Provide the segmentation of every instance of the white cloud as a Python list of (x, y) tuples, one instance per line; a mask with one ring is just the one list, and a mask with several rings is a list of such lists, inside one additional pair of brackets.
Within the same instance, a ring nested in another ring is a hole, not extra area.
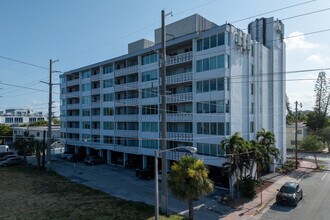
[(299, 49), (306, 50), (314, 49), (319, 47), (319, 45), (315, 43), (313, 43), (306, 41), (305, 37), (302, 32), (294, 32), (290, 34), (286, 40), (285, 38), (286, 47), (288, 51), (291, 50)]
[(320, 64), (325, 64), (330, 63), (330, 57), (322, 57), (321, 54), (313, 54), (309, 56), (306, 59), (306, 61), (312, 62)]

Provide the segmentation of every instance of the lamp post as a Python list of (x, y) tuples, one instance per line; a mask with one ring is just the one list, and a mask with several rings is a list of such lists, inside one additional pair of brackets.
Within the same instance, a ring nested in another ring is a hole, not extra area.
[[(162, 160), (166, 160), (166, 152), (171, 151), (178, 149), (185, 149), (191, 153), (193, 154), (197, 152), (197, 148), (196, 147), (188, 146), (180, 146), (178, 147), (165, 150), (155, 150), (154, 155), (154, 164), (155, 182), (155, 220), (159, 220), (159, 198), (158, 179), (158, 156), (161, 152), (162, 154)], [(162, 169), (162, 174), (163, 176), (166, 172), (167, 174), (166, 170)], [(164, 188), (163, 187), (162, 192), (164, 192)], [(164, 181), (164, 178), (162, 178), (162, 181)], [(167, 198), (167, 193), (166, 195)], [(167, 190), (165, 191), (167, 192)], [(167, 182), (167, 179), (166, 180)]]

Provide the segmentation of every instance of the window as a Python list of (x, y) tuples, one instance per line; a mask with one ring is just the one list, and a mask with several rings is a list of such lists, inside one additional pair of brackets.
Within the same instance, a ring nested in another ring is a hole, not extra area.
[(209, 113), (209, 103), (207, 102), (203, 102), (203, 113)]
[(157, 97), (158, 94), (157, 93), (154, 89), (155, 88), (145, 88), (147, 89), (142, 89), (142, 98), (150, 98)]
[(202, 72), (203, 71), (202, 60), (198, 60), (196, 63), (196, 71), (198, 72)]
[(224, 78), (218, 78), (217, 81), (217, 90), (219, 91), (223, 91), (224, 89)]
[(82, 99), (82, 104), (90, 104), (91, 103), (91, 99), (90, 96), (83, 96)]
[(88, 109), (83, 109), (82, 112), (82, 116), (90, 116), (90, 110)]
[(82, 74), (82, 79), (85, 79), (90, 78), (90, 72), (88, 69), (87, 71), (83, 71)]
[(158, 132), (158, 123), (156, 122), (142, 122), (142, 131), (147, 132)]
[(200, 102), (195, 103), (197, 104), (197, 113), (203, 113), (202, 108), (203, 108), (203, 104), (204, 103)]
[(220, 55), (216, 57), (217, 59), (217, 68), (224, 68), (225, 66), (225, 56), (224, 55)]
[(143, 139), (142, 142), (142, 146), (143, 148), (156, 149), (158, 148), (158, 141), (156, 140), (147, 139)]
[(86, 83), (81, 85), (82, 87), (82, 91), (90, 91), (91, 89), (91, 87), (90, 83)]
[(205, 58), (207, 59), (203, 59), (203, 71), (208, 71), (209, 69), (209, 58)]
[(224, 33), (219, 33), (218, 36), (218, 46), (224, 45), (225, 40)]
[(202, 60), (197, 60), (196, 65), (196, 71), (199, 72), (206, 71), (219, 68), (227, 68), (230, 66), (229, 63), (229, 56), (227, 55), (221, 55), (213, 57), (209, 58), (206, 58)]
[(196, 84), (196, 93), (202, 93), (203, 92), (202, 90), (203, 86), (202, 88), (203, 84), (202, 86), (202, 81), (198, 81)]
[(252, 82), (251, 87), (251, 95), (254, 95), (254, 84)]
[(90, 122), (83, 121), (82, 124), (82, 129), (90, 129)]
[(158, 105), (144, 105), (146, 106), (142, 106), (142, 115), (151, 115), (158, 114)]
[(203, 92), (209, 92), (209, 80), (204, 80), (203, 83)]
[(113, 66), (114, 65), (110, 64), (103, 67), (103, 74), (107, 74), (113, 72)]
[(225, 102), (226, 113), (229, 113), (230, 111), (230, 102), (231, 101), (227, 100)]
[(142, 72), (142, 82), (144, 82), (158, 79), (158, 70), (152, 70), (150, 71)]
[(103, 143), (110, 144), (114, 144), (114, 137), (112, 136), (103, 136)]
[(253, 114), (254, 114), (254, 103), (252, 101), (251, 106), (251, 108), (250, 113)]
[(251, 74), (253, 77), (254, 73), (254, 66), (255, 65), (251, 64)]
[(226, 122), (226, 135), (230, 135), (230, 123), (228, 122)]
[(255, 46), (253, 45), (251, 45), (251, 56), (254, 57), (255, 51)]
[(212, 135), (216, 135), (217, 131), (217, 123), (210, 123), (210, 134)]
[(216, 101), (211, 101), (210, 104), (210, 113), (216, 113)]
[(142, 65), (144, 65), (156, 62), (157, 60), (157, 55), (156, 53), (152, 53), (150, 54), (149, 54), (142, 56)]
[(250, 133), (253, 133), (254, 131), (254, 122), (250, 122)]
[(107, 94), (103, 94), (103, 101), (105, 102), (109, 102), (113, 101), (114, 97), (113, 93), (109, 93)]
[(103, 80), (103, 88), (106, 88), (113, 87), (113, 79), (105, 79), (107, 80)]
[(203, 49), (206, 50), (204, 49), (209, 49), (210, 44), (209, 46), (210, 43), (209, 41), (210, 41), (209, 37), (207, 37), (203, 39), (204, 46)]
[(105, 116), (109, 116), (114, 115), (114, 109), (110, 107), (106, 108), (103, 108), (103, 115)]
[(215, 91), (217, 87), (217, 80), (215, 79), (211, 79), (210, 82), (210, 91)]
[(202, 39), (198, 39), (200, 40), (197, 40), (197, 51), (201, 51), (203, 49), (202, 46), (202, 42), (203, 44)]
[(203, 135), (204, 134), (210, 134), (209, 129), (209, 123), (204, 123)]
[(222, 122), (218, 123), (217, 122), (218, 131), (217, 129), (217, 134), (220, 135), (224, 135), (225, 134), (225, 130), (224, 123)]
[(210, 60), (210, 70), (215, 69), (216, 69), (216, 57), (211, 57)]
[(224, 113), (225, 106), (224, 105), (224, 100), (219, 100), (218, 102), (217, 100), (216, 111), (218, 113)]
[(103, 122), (103, 129), (106, 130), (114, 130), (114, 122)]
[(210, 39), (211, 39), (211, 48), (218, 46), (217, 45), (217, 35), (212, 35)]
[(202, 134), (203, 130), (203, 128), (202, 123), (198, 122), (197, 125), (197, 134)]

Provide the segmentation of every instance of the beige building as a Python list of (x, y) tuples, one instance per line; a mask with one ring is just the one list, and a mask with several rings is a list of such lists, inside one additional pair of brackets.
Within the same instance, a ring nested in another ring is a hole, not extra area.
[[(294, 149), (295, 147), (295, 123), (293, 123), (291, 124), (286, 126), (287, 135), (286, 139), (287, 143), (286, 142), (287, 149)], [(297, 130), (297, 136), (298, 144), (306, 135), (307, 137), (307, 126), (303, 123), (298, 123)]]

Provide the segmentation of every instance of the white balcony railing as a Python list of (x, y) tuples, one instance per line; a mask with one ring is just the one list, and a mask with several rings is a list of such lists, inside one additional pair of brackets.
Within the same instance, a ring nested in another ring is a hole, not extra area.
[(192, 81), (192, 72), (186, 72), (188, 73), (184, 73), (168, 76), (166, 78), (166, 83), (169, 84), (179, 83)]
[(115, 100), (115, 105), (118, 106), (134, 106), (139, 104), (139, 99), (137, 98), (133, 98), (131, 99), (125, 99)]
[(125, 75), (138, 72), (138, 65), (134, 65), (136, 66), (132, 66), (125, 68), (119, 69), (114, 71), (116, 77), (117, 76)]
[(130, 82), (132, 83), (128, 83), (117, 85), (115, 85), (114, 90), (115, 88), (115, 92), (117, 92), (129, 90), (138, 89), (138, 82)]
[(193, 140), (193, 135), (192, 133), (188, 133), (172, 132), (167, 132), (167, 138), (168, 140), (181, 141), (192, 142)]
[(178, 64), (186, 62), (191, 61), (193, 57), (193, 55), (192, 51), (189, 52), (180, 54), (173, 56), (168, 57), (166, 61), (166, 65), (168, 66), (171, 65)]
[(192, 122), (193, 118), (193, 114), (191, 113), (175, 113), (171, 114), (167, 114), (167, 121), (170, 122)]
[(166, 102), (168, 103), (172, 103), (183, 102), (192, 101), (193, 99), (193, 93), (189, 92), (190, 93), (184, 93), (169, 95), (165, 98), (167, 98)]

